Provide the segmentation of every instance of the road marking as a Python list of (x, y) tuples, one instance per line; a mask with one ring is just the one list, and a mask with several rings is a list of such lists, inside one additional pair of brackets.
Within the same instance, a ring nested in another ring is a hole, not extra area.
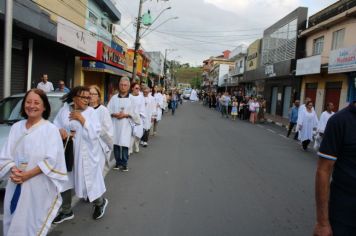
[(279, 134), (278, 133), (279, 136), (285, 139), (288, 139), (285, 135)]
[(271, 129), (267, 129), (269, 132), (275, 133), (277, 132)]

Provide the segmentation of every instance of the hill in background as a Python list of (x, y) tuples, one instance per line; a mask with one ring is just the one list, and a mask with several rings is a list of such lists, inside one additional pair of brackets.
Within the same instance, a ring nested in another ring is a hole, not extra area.
[(192, 87), (200, 88), (200, 86), (202, 79), (201, 77), (203, 72), (203, 68), (201, 67), (181, 67), (176, 69), (178, 70), (176, 71), (174, 76), (176, 77), (177, 81), (177, 83), (190, 83)]

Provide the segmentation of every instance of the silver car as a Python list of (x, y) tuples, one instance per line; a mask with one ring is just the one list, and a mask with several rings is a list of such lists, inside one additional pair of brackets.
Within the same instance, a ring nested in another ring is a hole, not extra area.
[[(25, 93), (13, 95), (4, 99), (0, 102), (0, 150), (1, 150), (7, 139), (12, 125), (18, 121), (24, 119), (20, 114), (22, 101)], [(59, 92), (54, 92), (52, 93), (47, 93), (48, 100), (51, 106), (51, 113), (49, 119), (52, 122), (59, 110), (63, 104), (61, 98), (65, 93)], [(0, 180), (0, 187), (1, 189), (5, 188), (6, 184), (6, 180)]]

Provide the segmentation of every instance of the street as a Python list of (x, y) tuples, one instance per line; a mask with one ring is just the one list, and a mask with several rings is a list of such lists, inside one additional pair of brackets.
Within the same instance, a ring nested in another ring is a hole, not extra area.
[(233, 121), (221, 118), (220, 114), (197, 103), (187, 102), (180, 106), (175, 116), (167, 114), (160, 124), (157, 137), (151, 137), (149, 148), (141, 148), (141, 152), (130, 157), (129, 166), (130, 171), (125, 173), (112, 170), (106, 177), (107, 196), (109, 203), (105, 216), (97, 221), (91, 220), (92, 208), (90, 204), (80, 201), (74, 209), (75, 218), (56, 226), (49, 235), (53, 236), (66, 235), (89, 235), (168, 236), (203, 235), (207, 236), (226, 235), (289, 235), (311, 235), (314, 222), (314, 175), (317, 159), (313, 152), (303, 152), (296, 141), (283, 137), (285, 131), (281, 128), (270, 124), (254, 125), (244, 121)]

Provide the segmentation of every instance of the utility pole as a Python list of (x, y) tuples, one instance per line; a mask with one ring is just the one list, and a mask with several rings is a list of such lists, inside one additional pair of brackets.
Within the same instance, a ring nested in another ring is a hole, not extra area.
[(139, 6), (139, 10), (136, 24), (136, 35), (134, 49), (133, 67), (132, 77), (132, 81), (135, 81), (136, 77), (137, 69), (137, 54), (140, 47), (140, 39), (141, 21), (141, 17), (143, 4), (144, 0), (140, 0)]
[(12, 43), (13, 21), (13, 0), (6, 0), (5, 21), (5, 32), (4, 53), (4, 75), (3, 73), (4, 80), (3, 93), (3, 97), (7, 97), (10, 96), (11, 92), (11, 71)]

